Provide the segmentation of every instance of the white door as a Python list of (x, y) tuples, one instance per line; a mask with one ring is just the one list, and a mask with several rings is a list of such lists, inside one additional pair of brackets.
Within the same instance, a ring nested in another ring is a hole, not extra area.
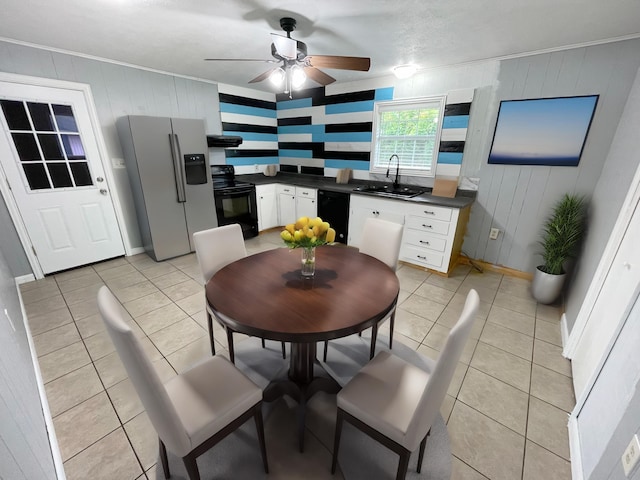
[(0, 135), (0, 162), (29, 238), (33, 249), (42, 270), (46, 274), (118, 256), (124, 255), (124, 246), (119, 228), (84, 96), (83, 91), (38, 86), (2, 81), (0, 85), (1, 122), (3, 131)]

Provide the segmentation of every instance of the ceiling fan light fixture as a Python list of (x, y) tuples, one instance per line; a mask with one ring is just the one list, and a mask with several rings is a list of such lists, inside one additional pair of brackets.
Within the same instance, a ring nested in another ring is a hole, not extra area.
[(399, 65), (392, 68), (394, 74), (397, 78), (402, 79), (408, 78), (414, 75), (417, 71), (418, 67), (413, 64), (407, 64), (403, 65)]
[(282, 67), (281, 67), (272, 71), (269, 77), (270, 82), (277, 87), (279, 87), (283, 85), (286, 77), (286, 73)]
[(303, 68), (298, 65), (293, 65), (291, 68), (291, 80), (292, 88), (297, 89), (301, 87), (306, 80), (306, 75)]

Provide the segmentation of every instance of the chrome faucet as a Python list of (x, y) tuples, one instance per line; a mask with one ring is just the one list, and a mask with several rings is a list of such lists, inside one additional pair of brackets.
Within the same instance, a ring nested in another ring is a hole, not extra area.
[(393, 154), (389, 159), (388, 163), (388, 167), (386, 173), (386, 178), (389, 178), (390, 166), (392, 160), (395, 156), (397, 162), (397, 166), (395, 179), (393, 183), (393, 187), (396, 191), (399, 187), (399, 158), (397, 154)]

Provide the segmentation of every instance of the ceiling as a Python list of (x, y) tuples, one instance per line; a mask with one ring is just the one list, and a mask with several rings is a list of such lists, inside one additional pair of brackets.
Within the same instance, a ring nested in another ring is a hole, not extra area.
[[(370, 72), (323, 70), (341, 82), (389, 75), (391, 66), (412, 62), (424, 69), (623, 38), (640, 36), (640, 5), (638, 0), (472, 0), (126, 0), (5, 0), (0, 18), (0, 37), (172, 73), (246, 87), (248, 81), (272, 67), (266, 62), (204, 62), (206, 57), (227, 58), (270, 59), (270, 33), (282, 33), (278, 20), (284, 16), (294, 17), (299, 25), (292, 37), (306, 42), (309, 54), (372, 57)], [(263, 91), (272, 88), (267, 81), (250, 85)], [(318, 86), (308, 80), (305, 87)]]

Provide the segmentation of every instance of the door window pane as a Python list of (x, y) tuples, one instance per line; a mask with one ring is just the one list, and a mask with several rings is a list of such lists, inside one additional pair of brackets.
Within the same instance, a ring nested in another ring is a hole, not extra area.
[(65, 134), (61, 135), (64, 148), (66, 155), (69, 160), (81, 160), (86, 158), (84, 150), (81, 139), (79, 135), (68, 135)]
[(88, 186), (93, 185), (88, 165), (86, 162), (73, 162), (69, 164), (70, 166), (71, 170), (76, 186)]
[(53, 183), (54, 188), (72, 187), (73, 183), (66, 163), (62, 162), (55, 162), (57, 163), (48, 162), (47, 165), (51, 179)]
[(12, 137), (19, 157), (21, 161), (28, 161), (41, 160), (41, 156), (34, 136), (32, 133), (12, 133)]
[(77, 124), (73, 115), (71, 106), (65, 105), (52, 105), (59, 131), (74, 132), (78, 132)]
[(47, 189), (51, 188), (43, 163), (34, 163), (32, 164), (23, 164), (24, 171), (29, 185), (32, 191), (33, 190)]
[(65, 160), (61, 150), (57, 134), (38, 134), (38, 139), (40, 143), (45, 160)]
[(26, 105), (28, 105), (29, 110), (35, 130), (40, 131), (55, 131), (54, 127), (49, 106), (48, 104), (38, 103), (34, 103), (30, 102)]
[(3, 112), (10, 130), (31, 130), (31, 128), (28, 117), (25, 110), (23, 102), (19, 101), (3, 100), (1, 102)]

